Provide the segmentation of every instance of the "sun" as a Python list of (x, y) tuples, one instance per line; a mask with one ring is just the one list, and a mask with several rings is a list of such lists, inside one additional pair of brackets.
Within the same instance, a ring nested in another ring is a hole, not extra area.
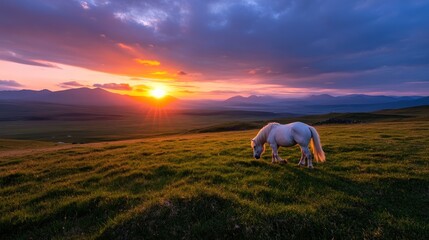
[(164, 89), (160, 88), (155, 88), (151, 90), (150, 90), (149, 94), (153, 97), (157, 99), (160, 99), (166, 96), (167, 92)]

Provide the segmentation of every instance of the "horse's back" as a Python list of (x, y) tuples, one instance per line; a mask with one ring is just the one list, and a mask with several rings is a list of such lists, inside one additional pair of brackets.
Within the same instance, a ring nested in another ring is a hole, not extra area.
[(284, 126), (291, 129), (291, 131), (300, 132), (308, 130), (310, 126), (302, 122), (293, 122), (288, 124), (282, 125)]
[(306, 127), (310, 126), (302, 122), (296, 121), (298, 122), (294, 122), (287, 124), (284, 125), (288, 125), (292, 127)]
[(301, 122), (291, 122), (293, 123), (285, 124), (278, 124), (277, 127), (278, 128), (284, 133), (286, 132), (291, 134), (296, 133), (301, 133), (309, 131), (309, 125), (306, 124)]
[(293, 138), (298, 144), (303, 145), (301, 144), (307, 145), (311, 138), (311, 133), (310, 126), (304, 123), (300, 122), (294, 122), (289, 124), (288, 124), (291, 129), (291, 133)]
[[(311, 137), (310, 132), (307, 125), (303, 123), (299, 122), (294, 122), (287, 124), (275, 124), (272, 129), (268, 138), (268, 142), (274, 142), (281, 146), (292, 146), (296, 144), (296, 143), (300, 144), (306, 142)], [(304, 130), (307, 129), (307, 131)]]

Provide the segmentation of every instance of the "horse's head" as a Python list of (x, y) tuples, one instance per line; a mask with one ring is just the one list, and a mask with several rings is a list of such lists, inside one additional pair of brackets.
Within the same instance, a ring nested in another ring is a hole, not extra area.
[(259, 159), (264, 152), (265, 150), (265, 144), (263, 144), (257, 143), (253, 138), (251, 141), (251, 146), (253, 150), (253, 155), (255, 159)]

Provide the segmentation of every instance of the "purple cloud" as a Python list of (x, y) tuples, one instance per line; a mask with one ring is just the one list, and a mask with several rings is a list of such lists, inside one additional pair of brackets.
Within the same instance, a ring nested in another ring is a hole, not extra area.
[(19, 83), (13, 80), (0, 80), (0, 86), (13, 87), (21, 87), (24, 86)]
[(71, 81), (67, 82), (64, 82), (59, 84), (59, 86), (63, 87), (64, 88), (68, 88), (81, 87), (85, 87), (85, 85), (80, 83), (76, 81)]
[(29, 59), (27, 59), (19, 55), (14, 52), (10, 51), (0, 51), (0, 60), (4, 60), (18, 63), (23, 64), (36, 66), (45, 67), (59, 68), (59, 67), (55, 65), (50, 63), (46, 63), (35, 60)]
[(15, 90), (17, 88), (23, 87), (23, 85), (19, 83), (14, 80), (0, 80), (0, 90)]
[(121, 90), (128, 91), (132, 90), (132, 88), (129, 84), (121, 83), (120, 84), (116, 83), (109, 83), (105, 84), (94, 84), (93, 86), (95, 87), (108, 89), (115, 90)]

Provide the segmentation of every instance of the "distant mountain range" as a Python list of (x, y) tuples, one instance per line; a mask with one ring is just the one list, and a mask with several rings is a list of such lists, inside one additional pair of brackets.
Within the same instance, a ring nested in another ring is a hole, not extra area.
[(322, 105), (334, 105), (338, 104), (342, 105), (349, 104), (374, 104), (395, 102), (402, 101), (406, 101), (415, 100), (423, 97), (416, 96), (412, 97), (408, 96), (403, 97), (389, 96), (374, 96), (359, 94), (340, 96), (336, 97), (325, 94), (320, 95), (313, 95), (303, 98), (292, 98), (286, 99), (278, 98), (267, 96), (258, 96), (252, 95), (248, 97), (239, 96), (235, 96), (225, 100), (226, 103), (235, 104), (263, 104), (282, 103), (287, 102), (297, 104), (295, 103)]
[(381, 96), (359, 95), (332, 96), (330, 95), (324, 94), (322, 95), (313, 95), (302, 98), (291, 98), (285, 99), (266, 96), (255, 96), (253, 95), (248, 97), (236, 96), (228, 99), (223, 102), (223, 107), (247, 110), (259, 110), (277, 112), (286, 112), (298, 114), (315, 114), (333, 112), (365, 112), (386, 109), (393, 109), (416, 106), (429, 105), (429, 97), (415, 96)]
[(4, 91), (0, 92), (0, 100), (12, 100), (27, 101), (48, 103), (52, 103), (74, 105), (83, 105), (106, 106), (111, 105), (115, 106), (120, 105), (126, 105), (131, 104), (131, 98), (117, 94), (111, 93), (102, 89), (98, 88), (94, 89), (84, 88), (79, 88), (77, 89), (73, 89), (53, 92), (48, 90), (34, 91), (30, 90), (12, 91)]
[[(97, 87), (93, 89), (87, 88), (77, 88), (75, 89), (71, 89), (59, 91), (42, 90), (40, 91), (27, 90), (11, 91), (0, 91), (0, 101), (19, 101), (62, 104), (71, 105), (96, 106), (143, 106), (148, 105), (155, 101), (154, 99), (146, 97), (140, 97), (116, 94)], [(167, 97), (165, 101), (174, 101), (174, 97)]]
[[(278, 113), (307, 114), (313, 114), (333, 112), (365, 112), (386, 109), (393, 109), (416, 106), (429, 105), (429, 97), (417, 96), (380, 96), (358, 95), (333, 96), (325, 94), (321, 95), (313, 95), (301, 98), (280, 98), (268, 96), (259, 96), (253, 95), (248, 97), (236, 96), (230, 98), (223, 101), (213, 101), (207, 100), (195, 101), (180, 100), (173, 97), (168, 97), (160, 102), (169, 103), (171, 107), (177, 109), (202, 109), (209, 112), (221, 110), (244, 111), (260, 111)], [(81, 106), (122, 106), (149, 107), (160, 103), (157, 100), (146, 97), (140, 97), (116, 94), (99, 88), (79, 88), (60, 91), (41, 90), (41, 91), (26, 90), (14, 91), (0, 91), (0, 101), (13, 102), (50, 103)]]

